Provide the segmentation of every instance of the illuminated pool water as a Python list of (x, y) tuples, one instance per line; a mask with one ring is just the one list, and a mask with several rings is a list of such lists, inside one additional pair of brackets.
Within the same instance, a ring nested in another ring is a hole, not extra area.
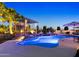
[(51, 36), (42, 36), (34, 37), (26, 39), (23, 39), (25, 40), (18, 43), (20, 45), (27, 46), (31, 45), (32, 46), (37, 46), (49, 48), (57, 47), (59, 44), (59, 40), (63, 40), (65, 38), (78, 37), (79, 37), (79, 36), (75, 36), (63, 35), (55, 35)]

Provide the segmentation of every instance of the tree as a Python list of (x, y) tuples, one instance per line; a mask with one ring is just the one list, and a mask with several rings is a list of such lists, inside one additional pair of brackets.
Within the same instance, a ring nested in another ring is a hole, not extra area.
[(53, 29), (51, 28), (53, 27), (50, 27), (50, 31), (51, 33)]
[(47, 34), (47, 27), (45, 26), (43, 26), (43, 31), (42, 29), (43, 33), (43, 34)]
[(38, 34), (39, 32), (39, 26), (38, 25), (36, 26), (37, 32)]
[(49, 31), (53, 33), (54, 31), (55, 30), (51, 27), (49, 27), (48, 29), (47, 27), (47, 32), (49, 32)]
[(24, 17), (22, 16), (15, 11), (15, 10), (11, 8), (7, 8), (1, 1), (0, 3), (0, 16), (4, 17), (3, 18), (2, 22), (3, 20), (4, 22), (7, 21), (9, 22), (9, 30), (10, 34), (13, 34), (12, 25), (13, 21), (15, 24), (18, 19), (22, 19)]
[(61, 30), (61, 28), (59, 27), (57, 27), (57, 30)]
[(0, 33), (5, 33), (7, 30), (7, 25), (6, 27), (3, 23), (1, 26), (0, 24)]
[(50, 30), (50, 28), (47, 28), (47, 32), (51, 31)]
[(68, 30), (70, 29), (66, 26), (65, 28), (64, 26), (64, 30)]
[(0, 3), (0, 15), (1, 13), (0, 17), (1, 15), (3, 19), (4, 18), (2, 21), (9, 21), (9, 25), (11, 26), (9, 26), (10, 30), (10, 34), (13, 34), (12, 29), (12, 16), (10, 12), (11, 9), (6, 8), (4, 4), (2, 3)]
[(8, 21), (9, 23), (9, 28), (10, 34), (13, 34), (12, 25), (14, 18), (14, 13), (12, 9), (11, 8), (7, 8), (6, 11), (3, 11), (4, 13), (2, 17), (6, 20), (4, 21)]
[(54, 32), (54, 30), (51, 26), (50, 28), (50, 32)]

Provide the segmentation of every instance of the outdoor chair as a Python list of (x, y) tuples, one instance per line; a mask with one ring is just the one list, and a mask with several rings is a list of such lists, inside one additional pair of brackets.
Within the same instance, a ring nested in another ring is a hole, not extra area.
[[(73, 35), (79, 35), (79, 32), (73, 32)], [(79, 37), (73, 39), (76, 39), (76, 42), (79, 43)]]

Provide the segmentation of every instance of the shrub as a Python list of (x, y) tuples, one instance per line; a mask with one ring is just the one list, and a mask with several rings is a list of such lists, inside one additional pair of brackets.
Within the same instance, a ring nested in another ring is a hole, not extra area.
[(68, 30), (70, 29), (66, 26), (65, 28), (64, 26), (64, 30)]
[(61, 30), (61, 28), (59, 27), (57, 27), (57, 30)]
[(43, 26), (43, 31), (42, 29), (43, 33), (43, 34), (47, 34), (47, 27), (45, 26)]

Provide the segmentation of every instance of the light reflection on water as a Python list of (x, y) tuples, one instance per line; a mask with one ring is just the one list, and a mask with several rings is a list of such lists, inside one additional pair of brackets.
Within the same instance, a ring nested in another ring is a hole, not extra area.
[[(29, 38), (24, 40), (18, 43), (21, 45), (27, 45), (25, 46), (30, 45), (37, 46), (49, 48), (56, 47), (59, 45), (59, 40), (64, 40), (66, 38), (71, 38), (72, 37), (73, 38), (75, 36), (62, 35), (55, 35), (51, 36), (41, 36)], [(76, 35), (75, 37), (77, 37)]]
[(57, 38), (53, 39), (53, 36), (41, 36), (36, 39), (31, 41), (39, 41), (39, 43), (56, 43), (54, 44), (58, 43), (58, 39)]

